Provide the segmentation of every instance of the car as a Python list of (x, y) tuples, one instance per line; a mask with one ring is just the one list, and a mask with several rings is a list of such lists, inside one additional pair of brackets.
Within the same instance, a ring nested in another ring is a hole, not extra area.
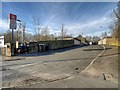
[(21, 54), (26, 52), (26, 47), (24, 46), (19, 46), (17, 49), (17, 53), (21, 53)]

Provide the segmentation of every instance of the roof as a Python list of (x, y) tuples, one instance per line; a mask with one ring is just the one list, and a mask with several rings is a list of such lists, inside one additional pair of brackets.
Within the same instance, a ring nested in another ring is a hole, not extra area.
[(80, 41), (81, 43), (81, 40), (77, 38), (73, 38), (76, 40)]
[(113, 38), (109, 36), (107, 37), (102, 38), (104, 39), (109, 38)]
[[(63, 38), (72, 38), (74, 37), (69, 36), (64, 36)], [(60, 36), (57, 38), (61, 38), (63, 37), (61, 36)]]

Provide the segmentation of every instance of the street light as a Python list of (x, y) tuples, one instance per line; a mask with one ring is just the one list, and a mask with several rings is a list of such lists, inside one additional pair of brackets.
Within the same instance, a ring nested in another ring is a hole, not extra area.
[[(18, 44), (19, 44), (19, 41), (18, 41), (18, 30), (17, 30), (17, 41), (16, 41), (16, 48), (18, 48), (19, 45)], [(19, 29), (21, 28), (21, 20), (17, 19), (16, 21), (20, 22), (20, 24), (19, 27), (18, 27)], [(18, 23), (17, 23), (18, 24)], [(17, 25), (18, 26), (18, 25)]]

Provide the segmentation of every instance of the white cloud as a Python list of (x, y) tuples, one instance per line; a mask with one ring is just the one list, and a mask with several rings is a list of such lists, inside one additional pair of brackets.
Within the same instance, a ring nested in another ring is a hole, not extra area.
[(7, 19), (6, 21), (6, 19), (2, 19), (2, 21), (0, 18), (0, 28), (4, 30), (3, 31), (8, 29)]
[(90, 34), (94, 33), (95, 35), (95, 32), (97, 36), (97, 32), (101, 32), (100, 26), (101, 27), (108, 27), (109, 23), (111, 20), (109, 17), (102, 17), (96, 20), (89, 21), (85, 23), (75, 23), (71, 25), (68, 25), (67, 27), (69, 32), (75, 35), (77, 34), (77, 35), (83, 32), (84, 33)]

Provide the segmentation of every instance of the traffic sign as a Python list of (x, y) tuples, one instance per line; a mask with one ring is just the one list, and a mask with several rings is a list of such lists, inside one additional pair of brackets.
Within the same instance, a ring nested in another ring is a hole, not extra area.
[(9, 14), (8, 17), (8, 28), (11, 29), (16, 29), (17, 25), (16, 23), (17, 17), (17, 16), (13, 14)]

